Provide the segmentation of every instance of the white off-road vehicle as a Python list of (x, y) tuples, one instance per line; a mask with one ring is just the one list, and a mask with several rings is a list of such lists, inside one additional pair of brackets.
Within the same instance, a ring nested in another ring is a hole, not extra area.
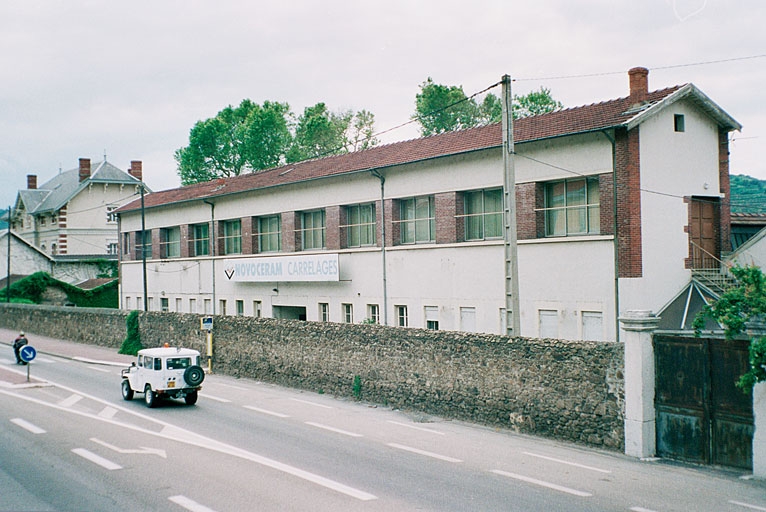
[(197, 350), (171, 347), (163, 347), (138, 350), (137, 361), (128, 368), (122, 370), (122, 380), (121, 387), (123, 400), (132, 400), (135, 392), (144, 393), (144, 401), (149, 408), (156, 406), (158, 400), (164, 397), (173, 398), (184, 398), (186, 404), (191, 405), (196, 404), (198, 397), (198, 392), (205, 377), (205, 373), (200, 364), (200, 354)]

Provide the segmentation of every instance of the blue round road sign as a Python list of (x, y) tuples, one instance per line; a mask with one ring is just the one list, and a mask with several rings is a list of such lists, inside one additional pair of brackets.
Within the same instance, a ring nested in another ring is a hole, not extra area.
[(20, 349), (19, 354), (23, 362), (31, 362), (36, 356), (36, 349), (30, 345), (26, 345)]

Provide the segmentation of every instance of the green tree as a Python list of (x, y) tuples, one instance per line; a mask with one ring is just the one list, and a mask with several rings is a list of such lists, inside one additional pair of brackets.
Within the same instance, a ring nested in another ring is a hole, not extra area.
[(562, 109), (563, 105), (552, 97), (550, 89), (542, 87), (537, 91), (533, 91), (523, 96), (514, 95), (513, 100), (513, 109), (514, 119), (528, 117), (548, 113)]
[[(747, 324), (751, 321), (758, 320), (763, 321), (766, 317), (766, 278), (759, 267), (753, 266), (737, 267), (730, 269), (738, 284), (724, 292), (717, 301), (709, 305), (694, 318), (695, 335), (699, 335), (704, 326), (706, 318), (713, 318), (724, 326), (726, 338), (730, 339), (745, 332)], [(739, 380), (737, 384), (743, 391), (749, 392), (757, 382), (766, 381), (766, 337), (755, 337), (750, 341), (749, 356), (750, 369)]]
[(374, 135), (374, 114), (364, 109), (354, 115), (346, 131), (346, 147), (348, 151), (366, 150), (377, 145), (380, 141)]
[(346, 133), (354, 114), (350, 111), (344, 111), (337, 113), (330, 112), (325, 104), (321, 102), (311, 107), (306, 107), (303, 113), (298, 119), (293, 142), (286, 155), (287, 162), (295, 162), (335, 154), (340, 154), (348, 151), (347, 146)]
[[(430, 77), (420, 85), (420, 91), (416, 96), (416, 111), (411, 118), (418, 121), (421, 126), (421, 134), (425, 136), (500, 122), (502, 114), (502, 100), (493, 93), (488, 93), (480, 103), (466, 96), (461, 86), (448, 86), (437, 84)], [(515, 119), (552, 112), (562, 108), (562, 104), (553, 98), (549, 89), (541, 87), (539, 91), (534, 91), (524, 95), (513, 95), (513, 115)]]
[(197, 122), (190, 132), (189, 145), (176, 151), (175, 155), (182, 184), (196, 183), (222, 177), (236, 176), (246, 171), (258, 170), (278, 165), (291, 141), (288, 122), (290, 114), (289, 106), (285, 103), (271, 102), (267, 101), (261, 106), (246, 98), (236, 107), (228, 106), (222, 110), (213, 118)]
[(475, 100), (467, 98), (461, 86), (447, 86), (435, 83), (430, 76), (428, 79), (420, 85), (420, 91), (415, 97), (416, 113), (411, 117), (421, 125), (421, 136), (429, 136), (445, 132), (469, 128), (477, 125), (479, 114)]

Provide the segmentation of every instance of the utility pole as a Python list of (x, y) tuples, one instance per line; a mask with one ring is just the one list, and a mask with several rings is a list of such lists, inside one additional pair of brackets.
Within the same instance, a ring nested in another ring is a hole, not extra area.
[(142, 244), (141, 248), (142, 258), (143, 288), (143, 302), (144, 312), (148, 311), (147, 282), (146, 253), (146, 237), (144, 196), (145, 192), (143, 183), (140, 184), (141, 202), (141, 214), (142, 236)]
[(505, 287), (506, 334), (510, 336), (518, 336), (520, 332), (519, 295), (517, 245), (517, 227), (516, 218), (514, 146), (511, 77), (505, 74), (502, 78), (502, 122), (503, 144), (504, 188), (504, 239), (505, 253), (504, 257)]
[(6, 290), (6, 295), (7, 303), (10, 304), (10, 296), (11, 274), (11, 207), (9, 204), (8, 209), (8, 217), (7, 240), (7, 267)]

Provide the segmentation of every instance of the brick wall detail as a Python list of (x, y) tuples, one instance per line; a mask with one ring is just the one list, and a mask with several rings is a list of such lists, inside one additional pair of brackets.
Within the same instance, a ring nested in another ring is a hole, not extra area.
[(617, 212), (618, 262), (618, 273), (620, 278), (642, 278), (641, 200), (640, 180), (639, 141), (639, 127), (629, 131), (622, 129), (615, 131), (615, 157), (617, 192)]

